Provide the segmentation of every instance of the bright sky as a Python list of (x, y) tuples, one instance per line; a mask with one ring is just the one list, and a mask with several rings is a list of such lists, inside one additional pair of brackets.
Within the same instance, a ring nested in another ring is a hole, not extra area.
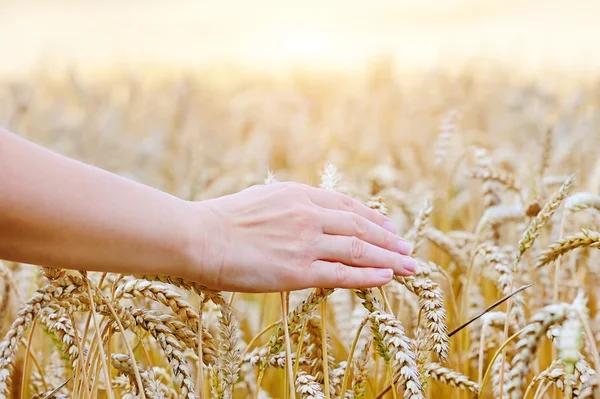
[(400, 64), (413, 67), (429, 66), (447, 62), (449, 56), (458, 61), (476, 56), (483, 56), (528, 67), (550, 64), (570, 68), (600, 68), (600, 57), (597, 50), (600, 43), (600, 0), (306, 0), (299, 2), (268, 0), (239, 1), (227, 0), (132, 0), (128, 1), (56, 0), (0, 0), (0, 73), (26, 70), (32, 66), (74, 64), (80, 66), (106, 67), (131, 66), (149, 63), (165, 66), (199, 67), (224, 60), (270, 68), (298, 63), (351, 68), (361, 65), (363, 60), (379, 54), (391, 54), (397, 57)]

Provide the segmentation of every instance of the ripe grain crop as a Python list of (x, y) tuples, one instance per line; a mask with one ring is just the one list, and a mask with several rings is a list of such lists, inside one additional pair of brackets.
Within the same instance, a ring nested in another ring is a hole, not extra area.
[[(218, 292), (189, 281), (168, 276), (83, 273), (6, 262), (0, 263), (0, 398), (311, 398), (599, 398), (600, 299), (596, 287), (600, 282), (600, 174), (597, 143), (600, 138), (598, 79), (562, 75), (525, 77), (511, 71), (470, 68), (462, 72), (404, 76), (383, 62), (361, 74), (349, 76), (297, 72), (275, 77), (252, 75), (241, 70), (211, 71), (182, 78), (120, 75), (101, 81), (71, 72), (62, 76), (38, 75), (27, 81), (1, 81), (0, 91), (0, 124), (38, 143), (189, 200), (202, 200), (232, 193), (252, 185), (294, 181), (345, 193), (393, 219), (400, 234), (413, 243), (419, 265), (414, 276), (400, 277), (380, 289), (309, 289), (282, 295)], [(452, 335), (452, 331), (522, 285), (533, 285)]]

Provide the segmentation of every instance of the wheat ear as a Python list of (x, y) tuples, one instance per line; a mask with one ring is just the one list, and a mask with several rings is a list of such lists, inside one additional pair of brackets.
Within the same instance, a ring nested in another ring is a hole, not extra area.
[(596, 248), (600, 248), (600, 234), (599, 232), (583, 229), (579, 233), (562, 238), (550, 246), (537, 258), (535, 267), (538, 268), (545, 266), (547, 264), (552, 262), (561, 256), (575, 249), (585, 247)]
[(467, 377), (461, 373), (444, 367), (437, 363), (430, 363), (425, 366), (425, 375), (441, 382), (463, 390), (469, 391), (475, 393), (479, 393), (479, 386), (477, 383), (472, 381)]

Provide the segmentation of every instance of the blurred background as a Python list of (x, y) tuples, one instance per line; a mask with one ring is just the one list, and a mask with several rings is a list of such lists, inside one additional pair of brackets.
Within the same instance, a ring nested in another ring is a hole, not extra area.
[(0, 124), (53, 149), (184, 196), (209, 197), (233, 191), (263, 179), (269, 168), (278, 169), (281, 177), (316, 183), (317, 171), (326, 162), (335, 162), (357, 181), (368, 179), (364, 169), (382, 163), (399, 171), (418, 162), (422, 167), (411, 173), (427, 175), (426, 166), (446, 112), (460, 113), (461, 126), (456, 145), (515, 148), (552, 125), (574, 138), (574, 122), (591, 127), (596, 120), (565, 119), (573, 112), (589, 112), (598, 86), (600, 29), (596, 19), (600, 12), (599, 0), (529, 0), (404, 0), (279, 2), (274, 0), (236, 1), (148, 1), (0, 0)]
[(600, 28), (596, 20), (600, 12), (600, 2), (596, 0), (528, 0), (376, 0), (372, 1), (314, 0), (295, 2), (260, 0), (249, 2), (232, 0), (210, 1), (200, 0), (150, 1), (0, 0), (0, 49), (3, 54), (0, 73), (22, 73), (33, 68), (74, 66), (104, 72), (124, 67), (184, 68), (192, 70), (227, 63), (273, 71), (295, 65), (308, 67), (359, 70), (371, 59), (380, 56), (393, 56), (402, 68), (456, 67), (468, 62), (486, 60), (532, 70), (553, 67), (582, 71), (594, 70), (600, 66), (600, 57), (595, 49), (600, 41)]

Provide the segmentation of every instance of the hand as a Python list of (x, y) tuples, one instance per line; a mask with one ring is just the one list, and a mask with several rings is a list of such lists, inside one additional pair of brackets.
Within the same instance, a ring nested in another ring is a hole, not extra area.
[(267, 292), (288, 291), (314, 287), (331, 287), (352, 288), (380, 286), (389, 282), (394, 274), (404, 276), (413, 274), (417, 262), (409, 256), (412, 250), (411, 245), (395, 235), (395, 228), (390, 219), (343, 194), (292, 183), (277, 183), (268, 185), (255, 186), (235, 194), (207, 201), (190, 203), (193, 216), (191, 245), (193, 270), (191, 278), (213, 289), (246, 292)]

